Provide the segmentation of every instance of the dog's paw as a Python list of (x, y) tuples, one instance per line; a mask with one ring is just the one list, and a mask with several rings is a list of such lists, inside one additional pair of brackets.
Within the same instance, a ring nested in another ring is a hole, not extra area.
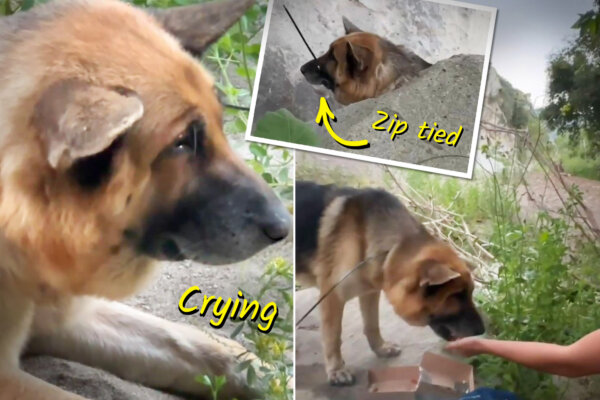
[(350, 371), (345, 368), (334, 370), (328, 372), (328, 378), (330, 385), (335, 386), (347, 386), (355, 384), (355, 377)]
[(396, 344), (388, 342), (384, 342), (379, 348), (373, 350), (378, 357), (383, 358), (391, 358), (400, 355), (401, 351), (401, 350)]

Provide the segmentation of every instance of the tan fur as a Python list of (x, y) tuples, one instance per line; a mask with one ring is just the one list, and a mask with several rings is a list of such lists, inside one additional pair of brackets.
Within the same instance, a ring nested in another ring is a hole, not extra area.
[(302, 67), (302, 71), (311, 83), (319, 84), (323, 73), (331, 78), (334, 86), (332, 90), (337, 101), (345, 105), (371, 98), (375, 98), (392, 89), (397, 88), (414, 78), (422, 70), (431, 65), (404, 46), (396, 45), (373, 33), (363, 31), (344, 18), (343, 20), (346, 33), (331, 43), (328, 51), (316, 60), (309, 62)]
[[(330, 48), (332, 49), (336, 63), (336, 67), (335, 74), (337, 86), (334, 92), (337, 101), (343, 104), (349, 104), (369, 98), (377, 97), (390, 89), (396, 78), (392, 67), (387, 64), (388, 60), (384, 50), (379, 44), (380, 38), (376, 35), (364, 32), (359, 32), (350, 34), (338, 39), (331, 44)], [(371, 55), (368, 60), (368, 66), (362, 74), (354, 77), (350, 75), (343, 60), (347, 57), (347, 42), (358, 48), (362, 48)]]
[[(221, 130), (221, 114), (218, 103), (213, 94), (212, 79), (175, 41), (146, 16), (119, 2), (101, 1), (82, 3), (86, 8), (95, 7), (97, 13), (81, 12), (75, 7), (41, 31), (29, 33), (24, 46), (16, 46), (2, 56), (2, 68), (8, 76), (24, 76), (37, 84), (18, 96), (4, 90), (6, 108), (16, 110), (5, 128), (5, 132), (19, 132), (14, 136), (3, 134), (0, 153), (13, 155), (0, 160), (1, 181), (0, 222), (7, 241), (18, 244), (32, 271), (14, 271), (15, 281), (29, 287), (22, 289), (39, 293), (39, 285), (47, 285), (50, 289), (78, 294), (93, 294), (120, 298), (136, 290), (136, 282), (146, 274), (133, 274), (126, 279), (116, 272), (131, 254), (113, 254), (110, 249), (120, 244), (122, 230), (146, 212), (160, 182), (151, 181), (151, 163), (161, 149), (184, 129), (187, 119), (181, 117), (189, 107), (196, 106), (207, 120), (215, 147), (226, 153), (225, 157), (232, 158)], [(74, 75), (103, 86), (134, 86), (144, 102), (147, 116), (138, 129), (152, 136), (152, 141), (142, 135), (131, 136), (130, 152), (120, 160), (119, 177), (113, 180), (103, 195), (89, 199), (72, 188), (47, 165), (35, 133), (29, 124), (27, 110), (31, 109), (49, 83)], [(139, 260), (141, 270), (152, 268), (149, 261)], [(110, 41), (100, 40), (119, 32), (118, 37)], [(194, 82), (186, 78), (186, 73), (194, 77)], [(125, 207), (129, 195), (131, 204)]]
[[(63, 0), (0, 24), (0, 122), (0, 306), (0, 400), (82, 399), (18, 371), (18, 357), (28, 341), (30, 352), (49, 354), (104, 368), (128, 379), (155, 387), (204, 396), (207, 389), (193, 381), (197, 374), (227, 375), (226, 396), (243, 398), (255, 395), (235, 368), (245, 350), (233, 341), (214, 337), (196, 329), (167, 322), (106, 299), (120, 299), (135, 292), (151, 277), (155, 267), (154, 262), (123, 242), (124, 229), (136, 226), (157, 207), (168, 207), (181, 197), (193, 171), (180, 159), (160, 159), (156, 156), (183, 132), (190, 121), (200, 116), (206, 124), (207, 149), (212, 159), (205, 169), (224, 174), (233, 169), (251, 173), (230, 148), (222, 131), (222, 113), (211, 76), (147, 13), (115, 0)], [(118, 153), (111, 182), (93, 195), (73, 185), (62, 172), (47, 161), (48, 143), (37, 134), (45, 122), (33, 121), (32, 112), (46, 91), (53, 83), (74, 78), (102, 88), (118, 87), (133, 88), (144, 105), (144, 116), (124, 138), (126, 151)], [(267, 187), (257, 177), (256, 186)]]

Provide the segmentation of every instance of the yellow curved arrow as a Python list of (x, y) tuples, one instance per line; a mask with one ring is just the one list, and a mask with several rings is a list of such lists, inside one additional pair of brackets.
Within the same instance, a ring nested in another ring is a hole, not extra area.
[(351, 141), (343, 139), (336, 134), (333, 130), (330, 123), (330, 119), (335, 119), (335, 116), (331, 110), (325, 98), (321, 96), (320, 102), (320, 106), (316, 118), (316, 123), (320, 125), (322, 123), (326, 128), (330, 135), (339, 143), (345, 146), (350, 147), (362, 147), (368, 145), (368, 140)]

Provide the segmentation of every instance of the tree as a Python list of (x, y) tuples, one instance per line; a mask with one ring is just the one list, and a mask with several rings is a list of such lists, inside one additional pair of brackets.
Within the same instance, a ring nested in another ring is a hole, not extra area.
[(543, 110), (542, 115), (551, 129), (556, 129), (558, 133), (568, 136), (572, 145), (579, 145), (582, 141), (587, 142), (588, 156), (596, 158), (600, 149), (600, 0), (596, 0), (594, 8), (588, 12), (580, 15), (573, 28), (579, 30), (579, 36), (567, 47), (554, 56), (551, 60), (548, 69), (550, 83), (548, 90), (550, 101), (548, 106)]

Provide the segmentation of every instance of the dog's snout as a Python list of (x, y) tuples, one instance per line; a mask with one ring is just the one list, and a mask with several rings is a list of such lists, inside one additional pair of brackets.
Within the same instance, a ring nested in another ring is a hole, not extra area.
[(437, 334), (444, 339), (450, 341), (466, 337), (481, 335), (485, 333), (485, 326), (483, 320), (477, 311), (473, 306), (470, 305), (462, 309), (459, 313), (455, 314), (437, 317), (432, 317), (429, 324), (436, 334)]
[(479, 315), (477, 315), (477, 319), (474, 322), (472, 326), (473, 326), (473, 336), (483, 335), (486, 331), (485, 326), (483, 321)]

